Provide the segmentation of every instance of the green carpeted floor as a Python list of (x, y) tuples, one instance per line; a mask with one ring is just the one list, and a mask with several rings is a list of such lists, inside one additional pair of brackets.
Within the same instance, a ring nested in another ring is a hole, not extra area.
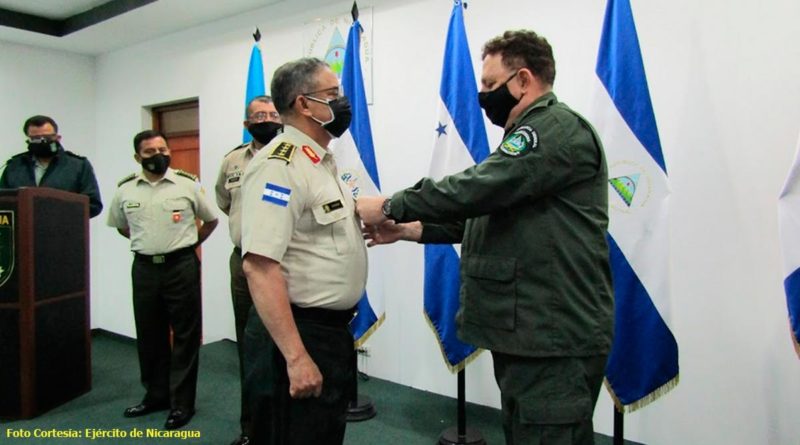
[[(235, 344), (226, 340), (202, 346), (201, 352), (196, 415), (190, 424), (180, 430), (185, 434), (200, 437), (178, 438), (153, 437), (152, 432), (162, 433), (167, 412), (160, 412), (134, 419), (123, 418), (123, 410), (141, 399), (143, 391), (138, 381), (138, 363), (133, 340), (98, 331), (93, 337), (93, 390), (32, 420), (0, 420), (0, 444), (34, 445), (39, 444), (200, 444), (228, 445), (238, 434), (239, 394), (238, 369)], [(348, 425), (345, 443), (349, 445), (372, 445), (376, 444), (431, 445), (437, 443), (441, 431), (455, 424), (456, 400), (373, 378), (359, 383), (359, 394), (371, 397), (379, 414), (373, 419)], [(479, 431), (489, 445), (504, 444), (499, 410), (468, 404), (467, 415), (469, 426)], [(33, 436), (54, 433), (81, 435), (74, 438), (37, 438)], [(596, 445), (611, 445), (610, 438), (597, 434)], [(142, 437), (131, 437), (139, 432)]]

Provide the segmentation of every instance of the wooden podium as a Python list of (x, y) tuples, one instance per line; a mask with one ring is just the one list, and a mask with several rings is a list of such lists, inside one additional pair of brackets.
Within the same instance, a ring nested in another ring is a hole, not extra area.
[(55, 189), (34, 187), (0, 191), (0, 418), (31, 418), (89, 391), (91, 387), (91, 358), (89, 320), (89, 264), (88, 197)]

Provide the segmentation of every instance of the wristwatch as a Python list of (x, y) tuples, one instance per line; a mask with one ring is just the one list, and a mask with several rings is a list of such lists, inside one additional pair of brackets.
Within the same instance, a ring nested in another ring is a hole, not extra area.
[(381, 207), (382, 214), (388, 219), (391, 219), (391, 198), (387, 198), (383, 203)]

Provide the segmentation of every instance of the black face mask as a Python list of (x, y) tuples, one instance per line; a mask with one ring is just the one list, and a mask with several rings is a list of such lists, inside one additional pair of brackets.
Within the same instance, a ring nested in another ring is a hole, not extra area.
[(51, 141), (46, 138), (31, 138), (28, 143), (28, 151), (32, 154), (37, 157), (49, 158), (54, 156), (57, 154), (60, 144), (56, 141)]
[(257, 141), (261, 144), (266, 145), (276, 136), (283, 127), (281, 123), (269, 121), (254, 123), (248, 125), (248, 131), (253, 137)]
[(493, 124), (504, 128), (508, 120), (509, 115), (511, 111), (519, 102), (521, 98), (515, 98), (510, 92), (507, 85), (509, 81), (515, 77), (518, 72), (517, 71), (499, 87), (487, 92), (480, 92), (478, 95), (479, 104), (485, 111), (488, 118)]
[(145, 170), (160, 176), (166, 172), (170, 164), (170, 156), (159, 153), (147, 158), (142, 158), (141, 163)]
[(320, 121), (312, 116), (311, 118), (317, 122), (334, 137), (338, 138), (348, 130), (352, 117), (352, 112), (350, 102), (346, 96), (339, 97), (336, 99), (328, 101), (309, 96), (304, 96), (308, 99), (328, 105), (331, 111), (332, 119), (327, 122)]

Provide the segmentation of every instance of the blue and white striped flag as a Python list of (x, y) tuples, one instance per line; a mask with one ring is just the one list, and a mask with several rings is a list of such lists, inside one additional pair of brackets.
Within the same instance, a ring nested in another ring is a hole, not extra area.
[(800, 356), (800, 141), (799, 141), (794, 161), (778, 201), (779, 225), (784, 264), (784, 282), (792, 340), (796, 351)]
[(609, 245), (615, 295), (615, 325), (614, 340), (606, 371), (606, 383), (619, 409), (632, 411), (646, 405), (677, 385), (679, 372), (677, 344), (669, 326), (670, 313), (668, 223), (669, 181), (649, 92), (641, 53), (629, 0), (608, 0), (596, 69), (599, 82), (596, 109), (592, 119), (605, 145), (609, 170)]
[[(259, 45), (260, 33), (257, 29), (256, 33), (257, 39), (252, 48), (249, 64), (247, 82), (245, 96), (245, 113), (244, 120), (248, 119), (246, 107), (252, 99), (265, 94), (265, 84), (262, 57)], [(253, 139), (247, 128), (243, 128), (243, 143), (248, 143)]]
[[(360, 42), (361, 26), (357, 18), (350, 28), (345, 52), (342, 76), (342, 88), (352, 105), (352, 119), (349, 129), (332, 146), (341, 180), (351, 189), (354, 198), (363, 195), (380, 195), (380, 184), (373, 142), (360, 58)], [(384, 321), (385, 315), (383, 276), (385, 252), (381, 249), (369, 249), (368, 254), (370, 268), (365, 292), (358, 304), (357, 315), (351, 323), (356, 347), (362, 345), (367, 339)]]
[[(435, 140), (429, 176), (437, 180), (448, 175), (459, 172), (482, 161), (490, 153), (482, 114), (477, 98), (477, 87), (465, 30), (462, 1), (456, 0), (450, 18), (446, 43), (438, 106), (438, 121), (435, 128)], [(435, 331), (446, 362), (451, 372), (458, 372), (479, 353), (474, 346), (462, 342), (457, 338), (455, 316), (459, 306), (460, 276), (459, 272), (460, 250), (451, 245), (425, 244), (424, 308), (426, 316)]]

